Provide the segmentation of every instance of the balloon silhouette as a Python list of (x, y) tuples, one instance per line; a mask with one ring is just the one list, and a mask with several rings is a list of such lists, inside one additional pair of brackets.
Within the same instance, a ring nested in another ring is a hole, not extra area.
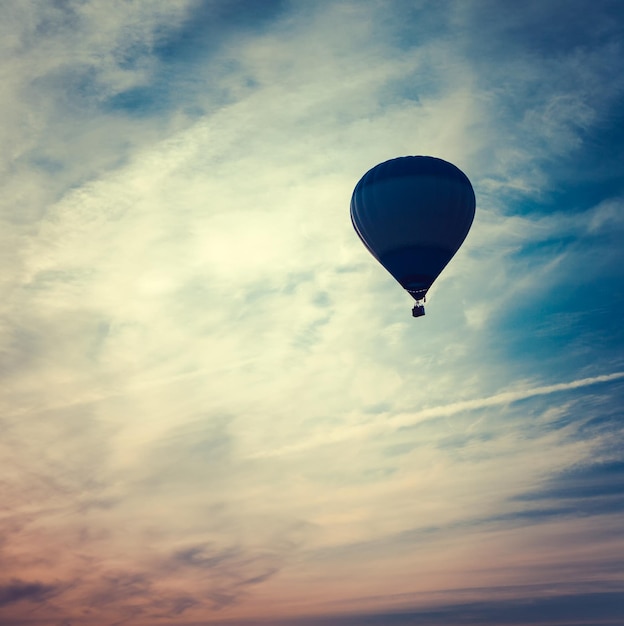
[(414, 318), (425, 314), (423, 303), (429, 288), (457, 251), (466, 237), (473, 221), (475, 212), (475, 195), (471, 184), (466, 175), (455, 166), (441, 159), (427, 156), (405, 156), (384, 162), (371, 169), (360, 179), (353, 192), (350, 209), (352, 223), (361, 240), (371, 253), (417, 302), (412, 311)]

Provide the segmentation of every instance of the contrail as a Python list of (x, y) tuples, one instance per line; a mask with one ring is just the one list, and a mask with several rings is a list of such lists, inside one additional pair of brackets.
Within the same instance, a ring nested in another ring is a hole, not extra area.
[(409, 413), (402, 413), (391, 419), (393, 423), (403, 415), (426, 419), (431, 417), (448, 416), (464, 411), (507, 404), (537, 396), (550, 394), (562, 391), (585, 387), (604, 382), (608, 382), (624, 378), (624, 372), (614, 372), (616, 373), (581, 379), (569, 382), (531, 388), (506, 391), (487, 397), (453, 403)]
[(355, 425), (348, 426), (325, 433), (321, 436), (307, 439), (303, 442), (253, 454), (253, 458), (281, 456), (312, 448), (317, 446), (386, 433), (390, 429), (394, 430), (398, 428), (411, 426), (428, 419), (449, 416), (466, 411), (495, 406), (499, 406), (538, 396), (547, 395), (563, 391), (581, 388), (601, 383), (624, 379), (624, 371), (609, 374), (585, 378), (563, 383), (505, 391), (494, 395), (432, 407), (420, 410), (403, 411), (387, 417), (382, 423)]

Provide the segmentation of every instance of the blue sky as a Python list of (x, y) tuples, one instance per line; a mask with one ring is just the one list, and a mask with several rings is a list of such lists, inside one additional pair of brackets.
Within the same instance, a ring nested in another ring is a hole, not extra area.
[[(624, 6), (620, 1), (454, 1), (129, 2), (7, 2), (0, 10), (2, 56), (0, 247), (0, 433), (0, 624), (52, 626), (122, 624), (296, 624), (338, 626), (353, 624), (623, 624), (624, 588), (623, 286)], [(412, 153), (446, 158), (468, 174), (477, 195), (476, 219), (463, 247), (430, 290), (425, 318), (412, 320), (410, 298), (365, 250), (350, 224), (349, 200), (358, 178), (380, 161)]]

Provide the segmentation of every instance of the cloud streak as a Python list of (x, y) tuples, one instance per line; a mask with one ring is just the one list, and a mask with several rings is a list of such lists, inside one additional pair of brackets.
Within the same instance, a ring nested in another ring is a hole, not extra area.
[(384, 431), (409, 427), (425, 420), (452, 416), (459, 413), (470, 412), (486, 408), (506, 405), (539, 396), (548, 395), (564, 391), (574, 390), (598, 384), (621, 380), (624, 376), (624, 372), (613, 373), (581, 379), (564, 383), (505, 391), (491, 396), (462, 401), (444, 405), (411, 411), (404, 411), (384, 416), (385, 423), (372, 425), (368, 424), (359, 426), (353, 425), (349, 429), (325, 433), (315, 441), (309, 439), (302, 443), (276, 450), (259, 452), (258, 457), (270, 456), (295, 453), (319, 445), (329, 445), (335, 442), (364, 437), (371, 437)]
[(56, 593), (58, 593), (58, 589), (53, 585), (48, 585), (37, 582), (30, 582), (14, 579), (5, 584), (0, 586), (0, 606), (4, 606), (22, 601), (34, 602), (39, 603), (43, 602)]
[[(33, 3), (3, 8), (4, 89), (0, 97), (3, 189), (0, 236), (0, 462), (2, 466), (0, 525), (0, 623), (19, 624), (26, 606), (42, 626), (72, 623), (184, 624), (244, 620), (333, 623), (390, 620), (500, 620), (511, 610), (538, 624), (525, 599), (534, 598), (548, 622), (562, 621), (583, 597), (596, 620), (621, 617), (615, 608), (623, 515), (615, 494), (622, 443), (622, 206), (621, 163), (622, 37), (618, 3), (527, 3), (511, 11), (494, 3), (330, 2), (307, 3), (205, 2), (102, 3), (95, 2)], [(348, 203), (354, 184), (373, 164), (396, 155), (421, 153), (447, 158), (468, 173), (478, 194), (477, 218), (467, 241), (432, 289), (426, 318), (411, 320), (409, 299), (362, 247), (349, 222)], [(606, 613), (593, 609), (604, 592)]]

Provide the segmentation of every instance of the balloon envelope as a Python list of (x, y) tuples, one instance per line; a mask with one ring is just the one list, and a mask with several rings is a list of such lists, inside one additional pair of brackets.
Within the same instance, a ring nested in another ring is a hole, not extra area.
[(386, 161), (369, 170), (357, 184), (353, 193), (350, 209), (352, 222), (359, 237), (372, 254), (417, 301), (423, 299), (432, 284), (460, 247), (467, 235), (475, 215), (475, 197), (472, 185), (464, 173), (455, 166), (441, 159), (425, 156), (407, 156)]

